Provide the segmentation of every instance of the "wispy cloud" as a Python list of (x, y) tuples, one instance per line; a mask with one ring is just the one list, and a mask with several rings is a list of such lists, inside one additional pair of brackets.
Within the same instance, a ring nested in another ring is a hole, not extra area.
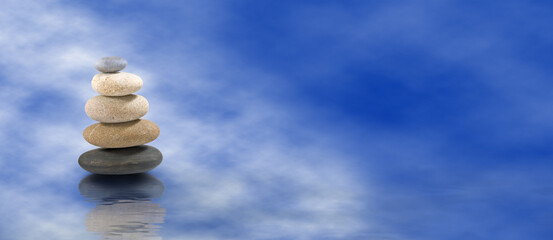
[[(252, 88), (238, 89), (224, 81), (210, 78), (209, 72), (213, 69), (212, 60), (204, 61), (178, 56), (170, 63), (145, 61), (142, 53), (134, 51), (131, 39), (138, 34), (135, 29), (114, 29), (93, 12), (56, 1), (10, 1), (3, 3), (4, 10), (0, 15), (0, 28), (4, 37), (0, 38), (0, 61), (2, 78), (1, 97), (7, 103), (2, 106), (0, 136), (1, 144), (8, 147), (0, 152), (2, 173), (10, 178), (0, 178), (0, 185), (13, 201), (2, 200), (2, 215), (23, 217), (9, 226), (0, 228), (0, 233), (9, 235), (14, 239), (29, 239), (45, 234), (57, 238), (75, 238), (83, 232), (70, 230), (85, 227), (80, 220), (84, 207), (62, 193), (55, 193), (44, 185), (69, 187), (85, 174), (76, 164), (78, 155), (91, 147), (81, 138), (81, 130), (93, 122), (84, 115), (84, 102), (95, 94), (88, 83), (95, 73), (92, 65), (95, 59), (108, 55), (119, 55), (129, 59), (128, 71), (138, 74), (145, 80), (144, 89), (139, 92), (150, 100), (151, 111), (146, 117), (159, 123), (162, 136), (151, 145), (157, 146), (164, 154), (164, 163), (153, 173), (162, 175), (168, 186), (166, 197), (161, 200), (167, 210), (181, 222), (212, 221), (223, 218), (236, 228), (242, 238), (292, 237), (309, 238), (320, 236), (348, 237), (368, 228), (358, 211), (367, 203), (360, 201), (365, 192), (339, 160), (346, 157), (338, 152), (318, 145), (317, 135), (306, 136), (307, 140), (298, 145), (278, 130), (291, 124), (290, 117), (294, 113), (267, 101)], [(213, 105), (219, 104), (232, 111), (232, 117), (223, 118), (206, 115), (201, 107), (192, 106), (181, 95), (210, 96)], [(234, 78), (259, 78), (270, 77), (254, 70), (236, 73), (235, 65), (230, 67), (223, 61), (218, 63), (218, 74), (233, 73)], [(225, 237), (225, 232), (206, 231), (199, 229), (194, 236), (220, 239)], [(183, 231), (175, 231), (180, 226), (166, 226), (168, 238), (182, 239)], [(14, 209), (19, 204), (18, 199), (31, 198), (25, 208)], [(67, 213), (67, 204), (76, 214), (53, 218), (59, 212)], [(219, 52), (210, 52), (212, 59), (226, 58)], [(233, 217), (242, 213), (250, 219), (238, 221)], [(194, 52), (209, 52), (210, 48), (198, 48)], [(301, 136), (302, 130), (298, 128), (295, 134)], [(169, 95), (162, 91), (173, 88)], [(171, 185), (177, 192), (171, 192)]]

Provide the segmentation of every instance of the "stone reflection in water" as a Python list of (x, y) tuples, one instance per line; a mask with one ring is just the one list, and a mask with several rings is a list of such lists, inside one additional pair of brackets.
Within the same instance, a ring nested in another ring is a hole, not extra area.
[(81, 194), (89, 200), (97, 204), (86, 216), (85, 223), (87, 230), (103, 236), (103, 239), (161, 239), (157, 232), (164, 220), (167, 211), (158, 204), (152, 203), (152, 199), (160, 197), (163, 193), (165, 188), (163, 183), (156, 178), (146, 173), (138, 174), (117, 176), (99, 175), (90, 175), (82, 179), (79, 185), (79, 190)]

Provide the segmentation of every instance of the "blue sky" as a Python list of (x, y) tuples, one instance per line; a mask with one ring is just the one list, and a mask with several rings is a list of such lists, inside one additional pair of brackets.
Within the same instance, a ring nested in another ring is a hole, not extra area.
[[(0, 226), (0, 234), (39, 225), (45, 220), (32, 214), (46, 202), (36, 202), (13, 213), (14, 206), (31, 195), (43, 196), (53, 213), (69, 205), (72, 213), (55, 220), (65, 227), (49, 233), (59, 237), (82, 237), (71, 229), (84, 228), (70, 219), (80, 219), (87, 210), (77, 193), (66, 198), (57, 193), (69, 191), (86, 175), (76, 164), (78, 155), (93, 148), (82, 139), (81, 130), (94, 122), (84, 114), (84, 102), (97, 94), (90, 88), (96, 58), (115, 55), (128, 59), (127, 71), (143, 77), (145, 86), (138, 93), (150, 101), (150, 112), (144, 117), (159, 124), (162, 134), (152, 145), (164, 152), (164, 163), (151, 173), (163, 180), (168, 190), (162, 204), (174, 221), (190, 223), (202, 219), (194, 238), (231, 239), (229, 231), (242, 238), (328, 239), (375, 237), (394, 239), (447, 239), (456, 238), (547, 239), (552, 236), (551, 177), (553, 150), (552, 77), (553, 5), (545, 1), (238, 1), (5, 1), (0, 18), (0, 126), (0, 184), (6, 191), (0, 213), (22, 216), (11, 228)], [(233, 222), (242, 211), (267, 220), (259, 226), (256, 221)], [(164, 238), (185, 239), (176, 225), (167, 224)], [(200, 231), (221, 222), (230, 227), (221, 232)], [(284, 193), (291, 206), (283, 209), (274, 193)], [(48, 232), (46, 226), (29, 232), (28, 238)], [(190, 207), (205, 210), (192, 216), (182, 213)], [(295, 211), (302, 212), (309, 218), (294, 220)], [(485, 224), (473, 224), (484, 217), (489, 217)], [(261, 230), (258, 235), (248, 235), (252, 229)], [(289, 214), (274, 216), (278, 210)], [(222, 210), (229, 215), (216, 217)], [(180, 205), (173, 199), (184, 199)]]

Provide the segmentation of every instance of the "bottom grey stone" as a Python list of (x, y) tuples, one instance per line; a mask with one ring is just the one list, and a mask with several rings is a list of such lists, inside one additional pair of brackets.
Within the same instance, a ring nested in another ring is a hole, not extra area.
[(78, 161), (80, 166), (87, 171), (95, 174), (114, 175), (119, 175), (141, 173), (152, 170), (160, 164), (163, 158), (161, 152), (155, 147), (144, 145), (126, 148), (115, 148), (117, 149), (101, 148), (95, 149), (84, 153), (80, 156)]

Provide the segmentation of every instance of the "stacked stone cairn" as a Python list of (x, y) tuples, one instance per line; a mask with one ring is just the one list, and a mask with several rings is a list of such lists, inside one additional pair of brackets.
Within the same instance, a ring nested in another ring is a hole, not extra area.
[(143, 82), (139, 76), (121, 71), (127, 66), (127, 61), (120, 57), (105, 57), (98, 60), (95, 64), (95, 68), (101, 72), (94, 76), (91, 83), (94, 90), (101, 95), (96, 96), (88, 100), (85, 106), (85, 112), (90, 118), (99, 122), (87, 127), (83, 132), (84, 139), (91, 144), (102, 148), (89, 151), (80, 156), (79, 163), (82, 168), (93, 173), (111, 175), (118, 175), (140, 173), (151, 170), (159, 165), (162, 159), (161, 152), (154, 147), (143, 145), (156, 139), (160, 133), (159, 127), (153, 122), (142, 118), (149, 111), (149, 102), (142, 96), (133, 94), (142, 88)]

